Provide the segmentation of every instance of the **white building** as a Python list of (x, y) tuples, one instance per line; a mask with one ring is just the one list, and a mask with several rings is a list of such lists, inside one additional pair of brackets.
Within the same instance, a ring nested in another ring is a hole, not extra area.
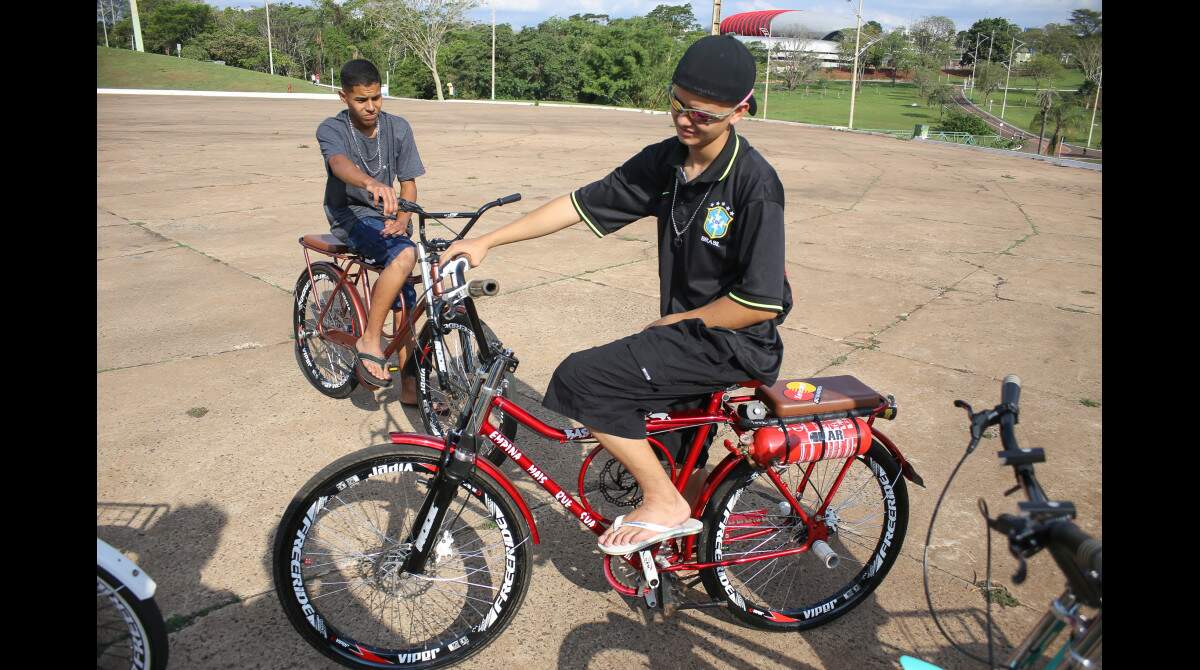
[(854, 24), (854, 16), (823, 15), (797, 10), (762, 10), (734, 14), (722, 20), (720, 26), (720, 34), (731, 34), (743, 42), (759, 42), (768, 48), (773, 60), (785, 60), (798, 50), (816, 55), (823, 68), (833, 68), (841, 65), (840, 44), (832, 38), (837, 38), (837, 31)]

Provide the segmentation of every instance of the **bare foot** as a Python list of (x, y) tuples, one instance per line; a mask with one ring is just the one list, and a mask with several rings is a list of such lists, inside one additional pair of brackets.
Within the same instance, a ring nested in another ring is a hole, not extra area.
[[(643, 505), (625, 516), (624, 522), (639, 521), (656, 524), (667, 527), (675, 527), (690, 519), (690, 507), (682, 496), (675, 492), (674, 499), (665, 501), (653, 501), (647, 498)], [(658, 533), (650, 530), (623, 525), (614, 532), (610, 527), (599, 539), (599, 543), (605, 546), (635, 544), (650, 538)]]
[[(370, 338), (366, 335), (362, 335), (355, 343), (355, 347), (358, 352), (368, 354), (382, 359), (384, 356), (380, 338)], [(391, 375), (379, 364), (369, 360), (363, 360), (363, 365), (371, 375), (379, 379), (390, 379)]]
[(407, 405), (418, 405), (416, 381), (412, 375), (404, 375), (401, 379), (401, 384), (400, 403)]

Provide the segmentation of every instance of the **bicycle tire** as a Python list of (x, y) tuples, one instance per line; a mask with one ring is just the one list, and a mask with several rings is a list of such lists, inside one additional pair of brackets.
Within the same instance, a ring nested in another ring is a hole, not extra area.
[(161, 612), (153, 598), (139, 599), (118, 579), (98, 565), (97, 570), (98, 617), (97, 634), (97, 670), (164, 670), (167, 666), (169, 651), (167, 634)]
[(364, 327), (361, 316), (355, 308), (350, 286), (344, 285), (334, 294), (333, 290), (340, 277), (340, 271), (331, 263), (319, 262), (311, 265), (312, 275), (311, 281), (307, 269), (301, 272), (294, 291), (293, 318), (294, 351), (297, 363), (309, 383), (320, 392), (330, 397), (339, 399), (348, 397), (360, 383), (356, 373), (357, 353), (353, 348), (334, 343), (317, 334), (317, 320), (320, 314), (317, 299), (323, 304), (331, 299), (335, 301), (326, 313), (324, 327), (350, 332), (356, 339), (363, 333)]
[[(421, 330), (418, 341), (417, 384), (421, 419), (426, 432), (437, 437), (445, 437), (447, 430), (455, 426), (462, 412), (466, 410), (467, 395), (471, 384), (471, 374), (479, 364), (478, 352), (479, 348), (474, 331), (461, 319), (445, 324), (443, 340), (447, 348), (446, 355), (448, 385), (441, 384), (437, 373), (438, 359), (433, 350), (433, 335), (431, 323), (427, 321)], [(513, 440), (516, 434), (517, 420), (493, 409), (492, 421), (508, 439)], [(481, 325), (490, 343), (500, 342), (491, 328), (481, 320)], [(510, 375), (506, 372), (504, 378), (507, 382)]]
[[(305, 484), (286, 510), (277, 531), (273, 551), (274, 587), (287, 618), (302, 637), (323, 655), (347, 667), (380, 667), (401, 664), (415, 668), (435, 668), (463, 661), (495, 640), (514, 617), (526, 594), (532, 567), (528, 528), (516, 505), (501, 488), (477, 471), (462, 482), (462, 488), (447, 514), (424, 576), (398, 572), (413, 518), (418, 514), (437, 469), (440, 453), (428, 449), (387, 444), (370, 447), (342, 458), (322, 470)], [(429, 621), (458, 611), (457, 617), (431, 626)]]
[[(712, 598), (729, 602), (728, 609), (739, 621), (767, 630), (806, 630), (831, 622), (859, 605), (883, 581), (902, 548), (908, 521), (907, 488), (898, 465), (882, 443), (876, 439), (866, 454), (855, 459), (830, 504), (833, 525), (827, 543), (838, 553), (840, 563), (830, 570), (808, 552), (725, 567), (700, 570), (705, 589)], [(699, 560), (712, 562), (742, 554), (771, 552), (798, 546), (805, 528), (765, 472), (742, 462), (718, 486), (705, 511)], [(844, 463), (841, 459), (818, 462), (799, 502), (807, 510), (817, 509), (818, 493), (823, 499)], [(807, 464), (787, 465), (781, 476), (794, 495)], [(787, 586), (782, 596), (776, 595), (786, 579)], [(752, 585), (764, 572), (767, 578)]]

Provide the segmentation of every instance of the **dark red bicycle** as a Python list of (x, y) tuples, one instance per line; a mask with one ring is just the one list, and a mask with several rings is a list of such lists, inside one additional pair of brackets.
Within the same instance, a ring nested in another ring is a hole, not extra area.
[[(276, 591), (289, 620), (306, 641), (328, 657), (350, 667), (407, 666), (429, 668), (456, 663), (485, 648), (510, 623), (522, 603), (531, 577), (531, 543), (539, 543), (538, 528), (523, 497), (497, 466), (510, 458), (597, 537), (614, 518), (642, 501), (634, 477), (598, 445), (585, 457), (578, 478), (578, 499), (567, 492), (494, 423), (494, 416), (510, 417), (540, 435), (562, 443), (595, 442), (585, 428), (556, 429), (544, 423), (499, 392), (519, 364), (512, 351), (495, 342), (486, 351), (481, 347), (469, 394), (470, 404), (444, 439), (415, 433), (390, 433), (390, 441), (340, 458), (310, 479), (289, 505), (277, 530), (272, 561)], [(686, 608), (723, 607), (744, 623), (771, 630), (790, 631), (817, 627), (848, 613), (881, 583), (901, 550), (908, 523), (907, 479), (924, 485), (893, 443), (874, 425), (877, 418), (895, 418), (896, 403), (850, 376), (782, 380), (768, 388), (753, 383), (714, 392), (700, 409), (651, 414), (645, 421), (650, 440), (680, 492), (684, 490), (712, 431), (726, 432), (727, 454), (707, 478), (692, 513), (705, 524), (703, 532), (622, 557), (605, 556), (601, 567), (614, 590), (671, 614)], [(677, 463), (659, 437), (678, 430), (695, 431), (682, 463)], [(488, 342), (471, 296), (457, 297), (478, 342)], [(709, 600), (687, 601), (682, 587), (702, 583)]]

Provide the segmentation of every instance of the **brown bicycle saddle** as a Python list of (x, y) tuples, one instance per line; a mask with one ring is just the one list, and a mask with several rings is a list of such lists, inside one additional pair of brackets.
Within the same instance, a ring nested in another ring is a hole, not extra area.
[(774, 384), (757, 388), (755, 394), (776, 417), (792, 417), (846, 411), (854, 409), (868, 409), (877, 407), (887, 401), (884, 397), (851, 375), (798, 379), (780, 379)]
[(333, 254), (341, 254), (348, 253), (350, 250), (348, 246), (340, 240), (331, 234), (310, 234), (304, 236), (300, 239), (302, 245), (321, 251)]

